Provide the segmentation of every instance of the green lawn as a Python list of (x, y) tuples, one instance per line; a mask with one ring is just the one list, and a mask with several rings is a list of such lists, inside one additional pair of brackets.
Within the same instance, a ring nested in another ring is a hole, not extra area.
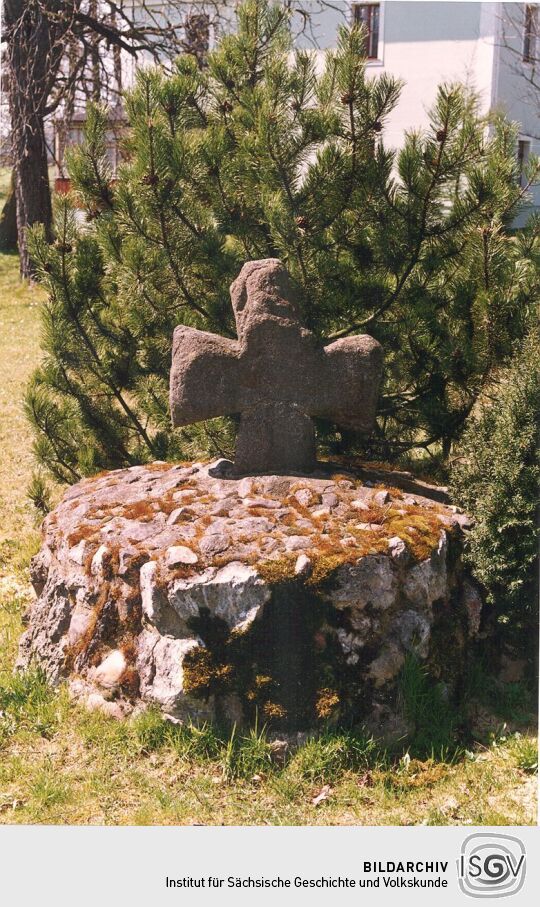
[[(494, 716), (485, 706), (476, 706), (477, 743), (451, 760), (420, 760), (387, 756), (375, 747), (338, 734), (306, 744), (283, 767), (272, 762), (264, 735), (223, 741), (210, 729), (175, 729), (151, 712), (133, 721), (119, 722), (82, 711), (69, 702), (65, 690), (51, 691), (38, 675), (14, 678), (12, 672), (23, 611), (31, 597), (27, 571), (29, 558), (40, 543), (34, 516), (25, 495), (32, 468), (31, 435), (24, 418), (21, 400), (26, 380), (39, 358), (38, 289), (20, 284), (16, 257), (0, 255), (0, 823), (213, 824), (509, 825), (536, 824), (536, 735), (517, 686), (508, 691), (506, 711)], [(312, 799), (328, 784), (327, 798), (314, 806)]]

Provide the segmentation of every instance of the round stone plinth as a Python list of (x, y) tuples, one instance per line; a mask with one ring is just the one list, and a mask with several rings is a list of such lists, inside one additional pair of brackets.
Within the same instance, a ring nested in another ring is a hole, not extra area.
[(463, 670), (470, 638), (478, 631), (482, 599), (461, 568), (464, 516), (443, 502), (443, 491), (415, 484), (411, 477), (389, 471), (366, 479), (366, 473), (332, 472), (330, 465), (309, 477), (269, 476), (229, 478), (226, 460), (207, 466), (157, 463), (103, 474), (73, 486), (43, 524), (43, 547), (32, 563), (32, 581), (38, 596), (26, 616), (27, 628), (21, 640), (18, 667), (39, 663), (53, 683), (68, 680), (71, 691), (90, 706), (120, 716), (151, 703), (173, 718), (243, 723), (259, 718), (277, 728), (297, 731), (331, 721), (380, 722), (395, 712), (398, 679), (408, 656), (425, 663), (433, 677), (451, 686)]

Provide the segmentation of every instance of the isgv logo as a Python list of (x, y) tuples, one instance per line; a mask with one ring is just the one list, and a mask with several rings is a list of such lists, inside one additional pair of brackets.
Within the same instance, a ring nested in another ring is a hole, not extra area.
[(466, 895), (480, 898), (485, 897), (496, 898), (509, 896), (518, 892), (524, 884), (526, 868), (526, 856), (524, 844), (516, 837), (499, 834), (476, 833), (468, 836), (462, 844), (460, 856), (457, 862), (460, 889)]

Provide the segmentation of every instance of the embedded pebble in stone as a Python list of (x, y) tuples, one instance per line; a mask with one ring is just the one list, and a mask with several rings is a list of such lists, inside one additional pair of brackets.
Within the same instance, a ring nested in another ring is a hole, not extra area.
[(174, 509), (169, 515), (167, 521), (168, 525), (174, 525), (182, 520), (190, 518), (193, 514), (193, 510), (186, 506), (182, 506)]
[(351, 502), (351, 507), (356, 510), (365, 511), (370, 509), (368, 504), (364, 501), (360, 499), (356, 499)]
[(311, 503), (312, 497), (312, 493), (309, 489), (303, 488), (294, 492), (294, 496), (299, 503), (303, 506), (307, 506)]
[(306, 529), (313, 533), (314, 527), (312, 520), (305, 518), (301, 517), (297, 517), (295, 521), (295, 529)]
[(117, 685), (121, 678), (126, 668), (126, 660), (124, 654), (119, 650), (114, 650), (109, 654), (105, 658), (95, 670), (94, 675), (94, 679), (102, 686), (106, 688), (111, 688)]
[(459, 513), (454, 516), (453, 522), (459, 526), (463, 530), (468, 530), (472, 529), (475, 524), (475, 520), (466, 514)]
[(330, 509), (327, 507), (323, 507), (318, 509), (311, 511), (313, 517), (319, 519), (330, 516)]
[(312, 561), (308, 556), (304, 554), (300, 554), (297, 559), (295, 565), (295, 572), (294, 570), (296, 576), (309, 576), (312, 571)]
[(402, 667), (405, 660), (405, 655), (401, 649), (394, 643), (389, 643), (381, 652), (378, 657), (371, 662), (369, 669), (369, 675), (373, 680), (376, 688), (379, 688), (392, 679), (397, 676)]
[(141, 551), (133, 546), (126, 546), (128, 547), (121, 548), (118, 557), (119, 557), (118, 574), (123, 577), (133, 570), (139, 569), (145, 561), (149, 559), (149, 555), (146, 551)]
[(193, 487), (186, 489), (182, 489), (173, 493), (173, 499), (180, 502), (184, 500), (185, 501), (192, 501), (195, 496)]
[(253, 507), (271, 509), (279, 509), (281, 506), (281, 502), (279, 501), (262, 497), (245, 497), (243, 501), (244, 506), (249, 508)]
[(482, 598), (478, 589), (465, 579), (463, 586), (463, 600), (467, 612), (469, 624), (469, 636), (472, 637), (477, 634), (480, 628), (481, 618), (481, 614), (483, 605)]
[(199, 541), (199, 548), (202, 554), (207, 557), (211, 557), (224, 551), (229, 547), (229, 540), (228, 536), (218, 533), (213, 533), (205, 536)]
[(93, 556), (91, 564), (91, 573), (94, 575), (102, 575), (110, 558), (110, 553), (109, 548), (105, 545), (101, 545)]
[(238, 502), (236, 496), (229, 496), (220, 501), (216, 502), (210, 509), (210, 513), (215, 516), (219, 516), (228, 515)]
[(252, 537), (271, 532), (274, 527), (270, 520), (264, 517), (247, 517), (243, 519), (240, 519), (236, 522), (237, 536), (241, 534), (246, 534)]
[(391, 555), (398, 562), (403, 563), (409, 559), (409, 553), (405, 542), (398, 536), (394, 536), (388, 540), (388, 548)]
[(222, 458), (209, 465), (207, 471), (209, 476), (217, 478), (224, 478), (234, 474), (234, 463), (228, 459)]
[(173, 567), (182, 564), (194, 564), (198, 562), (198, 557), (196, 553), (188, 547), (179, 545), (168, 548), (166, 555), (166, 562), (169, 567)]
[(238, 481), (237, 488), (237, 492), (239, 497), (243, 498), (247, 496), (251, 493), (254, 486), (254, 480), (250, 478), (246, 477)]
[(288, 479), (278, 476), (262, 476), (259, 481), (259, 487), (261, 492), (268, 495), (273, 495), (281, 500), (285, 499), (289, 492), (291, 483)]
[(284, 546), (287, 551), (294, 551), (300, 549), (306, 549), (312, 547), (313, 544), (312, 539), (306, 536), (296, 536), (289, 536), (284, 539)]
[(80, 566), (84, 564), (85, 559), (90, 550), (89, 543), (83, 539), (75, 546), (69, 550), (69, 559)]
[(322, 496), (322, 501), (323, 505), (331, 509), (337, 506), (339, 499), (337, 495), (333, 492), (323, 492)]

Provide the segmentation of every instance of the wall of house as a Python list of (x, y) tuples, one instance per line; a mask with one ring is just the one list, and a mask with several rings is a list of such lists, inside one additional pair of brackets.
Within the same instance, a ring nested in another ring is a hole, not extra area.
[[(520, 138), (527, 141), (530, 154), (540, 155), (540, 98), (538, 90), (530, 85), (531, 65), (523, 61), (524, 14), (525, 5), (521, 3), (502, 3), (497, 7), (497, 46), (498, 54), (494, 106), (502, 111), (511, 119), (520, 123)], [(540, 208), (540, 185), (532, 189), (528, 203), (516, 222), (519, 226), (525, 221), (533, 208)], [(535, 54), (537, 61), (540, 55), (540, 36)], [(540, 81), (536, 75), (536, 85)]]
[[(491, 9), (486, 13), (486, 8), (495, 7), (495, 3), (465, 2), (417, 2), (413, 0), (387, 0), (380, 4), (380, 31), (378, 60), (368, 62), (368, 74), (379, 75), (386, 72), (402, 79), (404, 83), (399, 104), (389, 119), (385, 131), (385, 137), (388, 144), (398, 147), (402, 144), (404, 129), (429, 127), (428, 111), (435, 99), (438, 85), (445, 81), (460, 81), (469, 84), (480, 92), (485, 111), (490, 108), (494, 49), (493, 32), (495, 17)], [(352, 20), (351, 2), (335, 3), (335, 9), (319, 17), (317, 32), (324, 37), (322, 48), (335, 46), (337, 28), (340, 22)]]
[[(405, 129), (429, 129), (429, 110), (435, 99), (438, 85), (446, 81), (464, 82), (478, 93), (482, 113), (497, 108), (521, 124), (521, 138), (531, 138), (531, 153), (540, 153), (540, 101), (526, 85), (527, 65), (520, 61), (523, 36), (524, 3), (419, 1), (415, 0), (387, 0), (380, 3), (380, 32), (378, 60), (368, 62), (368, 72), (375, 76), (386, 72), (402, 79), (404, 83), (399, 103), (387, 121), (384, 134), (387, 145), (398, 148), (402, 145)], [(321, 48), (319, 54), (322, 62), (322, 50), (335, 45), (339, 23), (352, 21), (352, 3), (336, 2), (333, 9), (316, 16), (314, 32)], [(531, 191), (531, 206), (540, 208), (540, 186)], [(530, 205), (516, 222), (521, 224), (531, 211)], [(309, 46), (309, 36), (305, 36), (297, 43)]]

